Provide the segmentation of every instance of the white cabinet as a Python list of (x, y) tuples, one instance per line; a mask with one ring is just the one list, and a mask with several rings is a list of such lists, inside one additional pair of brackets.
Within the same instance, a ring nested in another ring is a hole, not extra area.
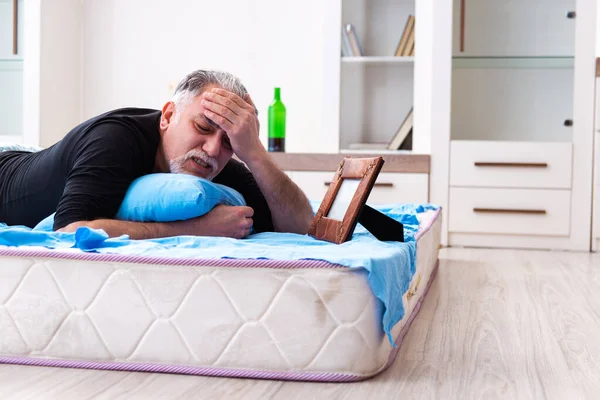
[(451, 124), (452, 140), (491, 140), (516, 141), (568, 142), (572, 140), (573, 128), (568, 121), (574, 119), (574, 59), (508, 59), (486, 58), (469, 59), (456, 57), (454, 61), (452, 92), (452, 120)]
[(572, 56), (574, 52), (574, 34), (575, 18), (569, 18), (569, 11), (575, 11), (575, 0), (569, 0), (457, 0), (454, 1), (453, 46), (455, 55), (476, 56)]
[(591, 241), (593, 148), (594, 100), (594, 79), (596, 29), (596, 0), (512, 0), (499, 2), (492, 0), (462, 0), (454, 2), (452, 90), (448, 222), (448, 241), (449, 245), (582, 250), (589, 250)]
[(19, 0), (17, 10), (17, 53), (13, 54), (13, 0), (0, 0), (0, 60), (9, 58), (13, 58), (22, 56), (23, 52), (22, 46), (23, 42), (22, 38), (24, 33), (23, 24), (24, 20), (23, 5), (25, 0)]
[[(376, 181), (367, 201), (368, 204), (418, 203), (428, 203), (428, 174), (424, 173), (407, 173), (381, 172)], [(323, 199), (335, 172), (323, 171), (285, 171), (288, 175), (303, 191), (311, 201), (320, 201)]]

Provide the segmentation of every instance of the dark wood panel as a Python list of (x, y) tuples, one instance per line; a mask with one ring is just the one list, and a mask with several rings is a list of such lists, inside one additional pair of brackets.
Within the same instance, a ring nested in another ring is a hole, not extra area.
[(546, 210), (540, 209), (514, 209), (492, 208), (474, 208), (473, 211), (480, 213), (489, 213), (512, 214), (547, 214)]
[(478, 167), (516, 167), (537, 168), (544, 168), (549, 167), (547, 163), (522, 162), (521, 162), (474, 162), (474, 165)]
[(12, 5), (12, 12), (13, 10), (12, 17), (13, 21), (12, 22), (12, 38), (13, 54), (18, 54), (18, 0), (13, 0)]

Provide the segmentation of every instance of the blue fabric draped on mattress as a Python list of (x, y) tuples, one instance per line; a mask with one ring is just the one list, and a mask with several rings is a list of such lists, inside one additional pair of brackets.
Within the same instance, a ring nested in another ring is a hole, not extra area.
[[(76, 248), (88, 252), (130, 254), (160, 257), (178, 257), (193, 258), (276, 259), (295, 260), (304, 259), (321, 260), (354, 268), (363, 268), (368, 275), (368, 280), (375, 296), (382, 301), (384, 308), (382, 326), (390, 341), (394, 345), (391, 331), (395, 324), (403, 318), (405, 313), (402, 297), (408, 288), (416, 268), (416, 246), (415, 235), (419, 227), (418, 214), (439, 208), (430, 204), (398, 204), (372, 207), (401, 222), (405, 228), (405, 242), (382, 242), (373, 237), (365, 228), (358, 224), (351, 241), (339, 245), (317, 240), (307, 235), (280, 233), (260, 233), (241, 240), (227, 238), (184, 236), (146, 240), (131, 240), (126, 236), (108, 238), (104, 231), (81, 227), (74, 233), (64, 233), (36, 231), (20, 226), (10, 226), (0, 223), (0, 246), (41, 246), (52, 249)], [(312, 202), (313, 210), (318, 210), (318, 203)]]

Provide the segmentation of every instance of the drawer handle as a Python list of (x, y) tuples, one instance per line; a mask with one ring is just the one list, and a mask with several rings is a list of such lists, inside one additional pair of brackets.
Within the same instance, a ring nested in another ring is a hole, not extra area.
[(12, 51), (14, 55), (18, 55), (18, 0), (13, 0), (12, 5), (13, 3), (13, 10), (12, 17), (13, 21), (12, 28), (13, 28), (12, 33), (12, 45), (13, 49)]
[(520, 214), (546, 214), (548, 211), (541, 209), (511, 209), (489, 208), (479, 208), (475, 207), (477, 208), (473, 208), (473, 212), (486, 213), (500, 213), (505, 214), (509, 213)]
[(466, 0), (461, 0), (460, 9), (460, 52), (464, 52), (465, 50), (465, 16)]
[(475, 167), (519, 167), (540, 168), (544, 168), (548, 167), (548, 163), (534, 163), (524, 162), (522, 163), (518, 162), (474, 162)]
[[(375, 182), (373, 186), (376, 187), (392, 187), (395, 185), (391, 182)], [(326, 186), (328, 186), (332, 183), (329, 181), (327, 181), (323, 183)]]

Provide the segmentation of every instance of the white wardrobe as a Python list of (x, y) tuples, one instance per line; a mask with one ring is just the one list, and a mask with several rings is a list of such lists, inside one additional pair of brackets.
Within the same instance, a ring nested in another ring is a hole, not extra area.
[(503, 2), (492, 0), (458, 0), (454, 2), (451, 135), (449, 172), (448, 227), (448, 245), (575, 250), (587, 251), (591, 249), (594, 128), (594, 99), (596, 28), (596, 0), (526, 0)]

